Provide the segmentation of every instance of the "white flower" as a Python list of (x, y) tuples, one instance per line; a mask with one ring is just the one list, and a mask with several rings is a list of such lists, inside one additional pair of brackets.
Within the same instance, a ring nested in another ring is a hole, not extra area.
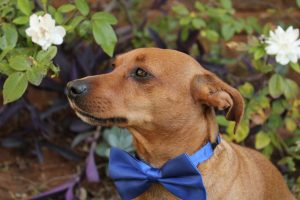
[(51, 45), (52, 44), (58, 45), (62, 44), (63, 40), (63, 36), (64, 37), (66, 33), (65, 29), (61, 26), (55, 26), (55, 19), (54, 21), (50, 14), (46, 14), (43, 16), (38, 16), (34, 14), (30, 16), (30, 27), (26, 29), (26, 34), (31, 37), (33, 42), (41, 46), (43, 50), (47, 50)]
[(290, 62), (296, 63), (298, 59), (299, 57), (300, 59), (300, 40), (298, 39), (299, 35), (299, 29), (295, 29), (291, 26), (285, 31), (279, 26), (278, 26), (275, 31), (270, 31), (270, 35), (265, 41), (267, 45), (265, 49), (268, 55), (276, 55), (276, 61), (281, 64), (284, 65), (288, 64)]

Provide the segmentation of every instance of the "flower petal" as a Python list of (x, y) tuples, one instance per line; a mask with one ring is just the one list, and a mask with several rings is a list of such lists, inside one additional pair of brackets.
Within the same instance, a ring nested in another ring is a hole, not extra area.
[(45, 50), (46, 50), (51, 46), (51, 42), (46, 42), (43, 46), (42, 44), (42, 49)]
[(297, 54), (289, 54), (288, 57), (291, 62), (296, 63), (298, 59)]
[(51, 42), (54, 44), (58, 45), (62, 44), (63, 40), (63, 36), (64, 37), (66, 33), (65, 29), (61, 26), (57, 26), (57, 28), (56, 26), (51, 36)]
[(42, 47), (43, 51), (49, 48), (52, 44), (56, 44), (57, 45), (62, 44), (63, 40), (63, 38), (66, 34), (66, 33), (65, 29), (61, 26), (55, 26), (55, 21), (50, 14), (47, 13), (43, 16), (38, 16), (34, 14), (30, 16), (30, 27), (25, 30), (26, 34), (30, 37), (31, 37), (32, 41)]
[(37, 15), (35, 14), (34, 14), (30, 16), (30, 22), (29, 23), (31, 28), (35, 29), (38, 28), (39, 24), (39, 19)]
[(275, 31), (275, 35), (279, 36), (277, 35), (282, 35), (286, 32), (281, 28), (283, 27), (278, 26)]
[(25, 32), (27, 36), (32, 37), (32, 35), (33, 35), (35, 31), (30, 27), (26, 29)]
[(274, 44), (270, 45), (265, 48), (267, 54), (272, 55), (277, 54), (279, 50), (279, 49), (278, 45)]
[(285, 65), (289, 63), (289, 61), (288, 57), (284, 54), (277, 54), (275, 58), (277, 62), (283, 65)]
[(48, 14), (46, 14), (42, 17), (41, 18), (41, 24), (45, 29), (50, 30), (55, 27), (55, 21), (50, 14), (46, 13)]

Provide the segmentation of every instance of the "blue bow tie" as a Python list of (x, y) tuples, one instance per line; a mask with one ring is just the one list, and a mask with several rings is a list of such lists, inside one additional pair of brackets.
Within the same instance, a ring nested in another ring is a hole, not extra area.
[[(211, 157), (214, 151), (213, 145), (209, 142), (192, 155), (182, 154), (168, 161), (160, 168), (155, 168), (140, 160), (128, 153), (120, 149), (114, 147), (111, 149), (109, 163), (109, 175), (113, 180), (120, 195), (123, 200), (130, 200), (139, 196), (148, 189), (149, 189), (152, 183), (159, 183), (170, 192), (181, 199), (186, 200), (206, 200), (207, 195), (201, 174), (197, 168), (198, 165)], [(218, 137), (218, 145), (220, 142), (220, 137)]]

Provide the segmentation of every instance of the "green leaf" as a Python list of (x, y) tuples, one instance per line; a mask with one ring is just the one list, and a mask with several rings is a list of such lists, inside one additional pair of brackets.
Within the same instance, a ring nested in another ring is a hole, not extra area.
[(284, 101), (282, 100), (276, 100), (272, 102), (272, 113), (279, 115), (280, 115), (286, 110), (286, 106), (284, 105)]
[(236, 142), (239, 142), (237, 143), (244, 141), (248, 135), (249, 133), (249, 121), (247, 120), (242, 120), (241, 123), (240, 123), (236, 133), (234, 136)]
[(258, 149), (262, 149), (270, 144), (271, 140), (268, 134), (262, 131), (261, 131), (258, 133), (257, 134), (255, 138), (255, 148)]
[(285, 82), (284, 89), (283, 93), (286, 98), (289, 99), (295, 98), (297, 95), (299, 90), (298, 85), (296, 82), (290, 79), (286, 79)]
[(188, 9), (183, 5), (181, 4), (180, 4), (173, 6), (172, 9), (174, 12), (180, 15), (188, 15), (189, 13)]
[(294, 120), (291, 118), (285, 118), (285, 126), (288, 131), (291, 132), (295, 131), (297, 129), (297, 125), (295, 121), (296, 120)]
[(90, 9), (88, 4), (86, 0), (75, 0), (75, 4), (77, 8), (82, 15), (87, 16), (89, 12)]
[(26, 15), (28, 15), (28, 17), (31, 13), (32, 7), (31, 9), (31, 4), (29, 0), (17, 0), (17, 5), (19, 10)]
[(52, 62), (52, 65), (51, 63), (49, 67), (54, 74), (53, 73), (52, 78), (54, 76), (58, 76), (59, 71), (60, 71), (59, 67), (55, 66)]
[(71, 20), (69, 25), (75, 28), (86, 18), (82, 16), (77, 16)]
[(13, 20), (14, 25), (15, 24), (20, 25), (27, 24), (29, 20), (29, 17), (27, 16), (21, 16), (16, 18)]
[(54, 18), (57, 24), (63, 24), (64, 18), (63, 14), (61, 12), (57, 11), (56, 11), (54, 15)]
[(270, 159), (272, 154), (274, 150), (274, 147), (271, 145), (269, 145), (265, 147), (262, 151), (263, 155), (267, 157), (269, 159)]
[(181, 34), (181, 39), (184, 41), (186, 41), (188, 37), (189, 31), (189, 27), (188, 26), (184, 26), (182, 29)]
[(268, 123), (268, 127), (272, 129), (275, 129), (280, 127), (281, 125), (282, 127), (282, 121), (283, 123), (281, 116), (276, 114), (272, 114), (269, 116)]
[(114, 126), (110, 129), (105, 129), (103, 133), (103, 137), (106, 142), (111, 146), (120, 148), (127, 151), (131, 151), (133, 150), (132, 143), (132, 136), (128, 131), (127, 129), (119, 128)]
[(12, 74), (5, 80), (3, 88), (3, 92), (4, 104), (6, 104), (16, 100), (21, 97), (24, 93), (28, 85), (28, 82), (26, 78), (25, 73), (21, 72), (16, 72)]
[(56, 10), (53, 6), (49, 5), (48, 7), (48, 11), (51, 16), (54, 16), (56, 11)]
[(283, 78), (283, 77), (278, 74), (274, 74), (270, 79), (269, 81), (269, 85), (268, 86), (270, 95), (274, 98), (276, 98), (280, 96), (283, 92), (285, 87), (285, 82)]
[(57, 52), (57, 47), (55, 46), (50, 46), (46, 51), (42, 50), (39, 51), (36, 58), (38, 60), (36, 61), (43, 62), (48, 62), (50, 61), (56, 56)]
[(294, 70), (299, 73), (300, 73), (300, 65), (297, 63), (290, 62), (290, 65), (293, 69)]
[(218, 32), (215, 32), (217, 31), (210, 29), (206, 29), (208, 30), (205, 30), (201, 32), (201, 36), (204, 37), (213, 42), (217, 42), (219, 40), (219, 36)]
[(225, 9), (232, 9), (232, 4), (231, 0), (220, 0), (220, 2)]
[(221, 115), (217, 115), (216, 118), (217, 123), (220, 125), (224, 126), (228, 126), (229, 122), (225, 117), (226, 116)]
[(294, 171), (296, 171), (296, 165), (293, 158), (289, 156), (282, 158), (279, 162), (278, 160), (278, 164), (281, 165), (287, 165), (289, 170), (293, 172)]
[(246, 18), (246, 24), (245, 28), (248, 34), (251, 34), (253, 31), (254, 30), (260, 33), (261, 31), (261, 27), (258, 23), (257, 18), (251, 16), (251, 17)]
[(300, 0), (296, 0), (297, 5), (300, 9)]
[[(279, 140), (278, 138), (277, 131), (273, 132), (268, 132), (269, 135), (271, 140), (271, 144), (279, 150), (281, 151), (283, 150), (282, 145)], [(278, 116), (279, 120), (281, 120), (280, 116), (279, 118)]]
[(17, 71), (24, 71), (30, 69), (31, 65), (31, 64), (27, 57), (22, 55), (16, 55), (18, 56), (13, 56), (9, 58), (9, 66), (13, 69)]
[(94, 14), (93, 13), (92, 20), (104, 22), (109, 24), (113, 25), (117, 24), (118, 20), (111, 14), (107, 12), (98, 12)]
[(270, 30), (274, 29), (273, 28), (272, 29), (273, 25), (272, 23), (268, 23), (263, 26), (262, 35), (269, 35)]
[(5, 23), (5, 24), (2, 25), (3, 35), (0, 39), (0, 47), (2, 50), (9, 49), (13, 49), (16, 45), (18, 38), (18, 34), (16, 29), (13, 25)]
[(90, 20), (85, 20), (83, 21), (79, 24), (79, 25), (77, 29), (79, 36), (83, 37), (87, 37), (86, 36), (88, 33), (89, 35), (92, 30), (92, 24)]
[(201, 12), (204, 12), (205, 10), (205, 6), (201, 3), (197, 1), (195, 4), (195, 8)]
[(254, 53), (254, 59), (257, 60), (258, 60), (263, 57), (266, 53), (264, 48), (260, 47), (261, 48), (256, 48), (255, 52)]
[(32, 84), (37, 86), (40, 85), (40, 84), (44, 77), (44, 73), (41, 73), (38, 69), (37, 67), (32, 67), (32, 68), (26, 71), (26, 76), (28, 81)]
[(117, 38), (115, 33), (113, 29), (110, 24), (100, 21), (93, 20), (92, 23), (92, 27), (93, 35), (96, 41), (96, 43), (100, 45), (104, 51), (106, 53), (110, 56), (112, 57), (116, 43), (117, 43)]
[(241, 141), (245, 140), (249, 133), (249, 121), (247, 120), (242, 120), (237, 130), (236, 134), (233, 133), (235, 124), (235, 122), (230, 121), (228, 124), (227, 129), (226, 127), (226, 132), (234, 138), (236, 142), (243, 142)]
[(0, 73), (4, 74), (8, 76), (14, 72), (16, 72), (12, 69), (11, 69), (6, 61), (2, 60), (0, 63)]
[(228, 40), (232, 38), (235, 32), (234, 26), (233, 28), (230, 24), (226, 23), (224, 24), (222, 24), (221, 31), (222, 35), (225, 40)]
[(233, 26), (235, 30), (235, 32), (240, 33), (242, 31), (243, 31), (245, 24), (244, 20), (240, 19), (240, 20), (233, 21)]
[(58, 8), (59, 13), (60, 12), (63, 13), (67, 13), (73, 11), (76, 7), (72, 4), (65, 4), (61, 6)]
[(269, 64), (267, 64), (262, 60), (261, 59), (257, 60), (252, 59), (251, 61), (255, 69), (259, 71), (259, 72), (266, 73), (270, 72), (274, 69), (273, 65)]
[(67, 31), (71, 31), (77, 27), (77, 26), (86, 18), (82, 16), (78, 16), (74, 18), (70, 21), (69, 27), (70, 25), (71, 28)]
[(205, 21), (200, 18), (195, 18), (192, 20), (192, 24), (195, 29), (199, 29), (206, 26), (206, 25)]
[(183, 26), (189, 24), (191, 22), (192, 18), (189, 16), (183, 16), (185, 17), (181, 17), (179, 21), (179, 24)]
[(239, 90), (243, 97), (247, 98), (251, 98), (253, 97), (254, 89), (254, 88), (251, 83), (247, 82), (245, 83), (241, 86), (240, 85)]
[(107, 143), (101, 142), (97, 145), (97, 147), (95, 151), (97, 155), (104, 157), (109, 157), (110, 151), (110, 147)]

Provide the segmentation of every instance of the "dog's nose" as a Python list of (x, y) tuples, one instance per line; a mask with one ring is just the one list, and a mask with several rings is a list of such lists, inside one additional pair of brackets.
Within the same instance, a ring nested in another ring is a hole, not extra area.
[(79, 80), (74, 80), (76, 81), (72, 81), (67, 84), (67, 93), (69, 97), (74, 97), (72, 98), (79, 96), (80, 96), (86, 93), (88, 88), (87, 83), (85, 81)]

